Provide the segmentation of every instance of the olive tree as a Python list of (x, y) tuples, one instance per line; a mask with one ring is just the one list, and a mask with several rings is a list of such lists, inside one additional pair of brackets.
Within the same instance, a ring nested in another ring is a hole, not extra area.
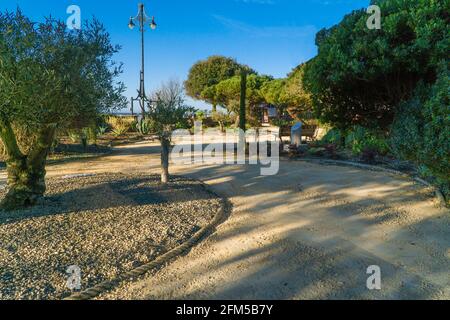
[(195, 109), (186, 105), (184, 93), (182, 84), (176, 81), (172, 80), (162, 85), (160, 89), (153, 93), (153, 97), (154, 105), (151, 107), (148, 115), (152, 122), (153, 129), (158, 137), (161, 144), (161, 171), (161, 182), (165, 184), (169, 182), (170, 178), (169, 173), (169, 155), (171, 144), (173, 131), (177, 129), (184, 129), (189, 127), (190, 121), (195, 111)]
[[(69, 31), (64, 23), (49, 18), (42, 23), (34, 23), (18, 10), (14, 13), (0, 13), (0, 138), (5, 148), (8, 179), (7, 194), (2, 203), (4, 209), (14, 209), (34, 204), (46, 192), (45, 177), (46, 173), (45, 166), (47, 156), (55, 136), (56, 129), (78, 127), (109, 107), (122, 107), (125, 103), (122, 93), (124, 89), (123, 84), (114, 81), (121, 71), (121, 67), (111, 61), (112, 55), (120, 49), (111, 45), (109, 35), (98, 21), (85, 22), (81, 30)], [(19, 128), (33, 133), (28, 137), (30, 147), (25, 150), (18, 141), (16, 133)]]

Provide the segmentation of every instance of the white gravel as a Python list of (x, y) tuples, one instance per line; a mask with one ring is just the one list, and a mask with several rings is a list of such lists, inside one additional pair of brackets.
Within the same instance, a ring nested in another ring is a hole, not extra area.
[[(69, 179), (50, 179), (46, 198), (35, 207), (15, 212), (0, 212), (0, 299), (61, 299), (72, 293), (66, 286), (67, 278), (66, 269), (74, 264), (82, 269), (82, 288), (86, 289), (102, 281), (116, 277), (120, 273), (131, 270), (186, 241), (200, 228), (210, 222), (221, 206), (221, 200), (204, 189), (200, 183), (176, 177), (173, 182), (167, 186), (159, 185), (159, 177), (141, 174), (103, 174), (95, 176), (88, 175), (73, 177)], [(0, 191), (0, 199), (4, 196), (5, 191)]]

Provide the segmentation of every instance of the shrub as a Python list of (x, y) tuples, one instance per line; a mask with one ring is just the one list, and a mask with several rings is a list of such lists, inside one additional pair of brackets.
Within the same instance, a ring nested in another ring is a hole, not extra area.
[(71, 129), (67, 131), (67, 134), (72, 143), (76, 143), (80, 142), (81, 136), (80, 131), (76, 129)]
[(352, 150), (355, 155), (362, 155), (364, 151), (369, 149), (373, 152), (376, 152), (383, 155), (387, 154), (389, 151), (389, 146), (387, 141), (381, 134), (365, 128), (359, 126), (355, 126), (348, 134), (346, 138), (346, 146)]
[(376, 150), (372, 148), (368, 147), (364, 149), (361, 155), (361, 160), (366, 163), (373, 164), (375, 163), (378, 153), (377, 150)]
[(89, 144), (95, 145), (97, 144), (97, 140), (98, 136), (97, 128), (93, 125), (83, 129), (84, 136), (86, 137), (86, 144), (91, 143)]
[(134, 128), (135, 126), (137, 132), (138, 132), (142, 135), (147, 135), (151, 133), (154, 127), (154, 124), (152, 120), (150, 119), (146, 119), (142, 121), (136, 121), (134, 125)]
[(219, 111), (217, 111), (212, 113), (212, 120), (218, 123), (220, 127), (220, 129), (223, 133), (225, 130), (225, 128), (233, 123), (232, 117), (227, 113)]
[(88, 130), (87, 128), (82, 128), (80, 136), (81, 144), (85, 150), (88, 146)]
[(271, 122), (272, 125), (278, 127), (284, 127), (293, 125), (293, 121), (288, 120), (284, 119), (280, 119), (276, 118), (278, 119), (272, 119)]
[(195, 113), (195, 117), (197, 121), (203, 121), (207, 116), (205, 111), (200, 110)]
[(97, 129), (98, 136), (99, 135), (105, 135), (109, 128), (107, 125), (100, 125)]
[(449, 89), (450, 83), (448, 67), (445, 63), (441, 63), (441, 71), (435, 84), (431, 86), (420, 85), (412, 99), (402, 105), (392, 127), (391, 139), (390, 141), (395, 154), (401, 158), (412, 161), (422, 167), (422, 172), (424, 176), (432, 176), (435, 181), (448, 196), (450, 188), (450, 97)]
[(125, 134), (130, 131), (130, 130), (135, 122), (135, 121), (134, 117), (125, 117), (111, 116), (106, 119), (106, 121), (111, 128), (114, 135), (116, 136), (120, 136)]
[(328, 144), (325, 146), (326, 154), (329, 158), (336, 159), (338, 158), (337, 149), (337, 145), (335, 144)]
[(332, 129), (327, 132), (327, 134), (322, 138), (321, 142), (324, 144), (332, 144), (341, 145), (343, 135), (342, 134), (340, 130), (336, 129)]

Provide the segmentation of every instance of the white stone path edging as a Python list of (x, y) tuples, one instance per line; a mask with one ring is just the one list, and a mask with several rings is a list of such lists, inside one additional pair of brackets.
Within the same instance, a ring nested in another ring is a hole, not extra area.
[(297, 161), (311, 162), (312, 163), (327, 165), (334, 165), (349, 166), (372, 171), (383, 172), (402, 177), (411, 179), (420, 184), (424, 186), (433, 190), (434, 192), (439, 206), (447, 208), (447, 204), (445, 198), (443, 194), (439, 189), (428, 182), (420, 178), (406, 173), (391, 169), (385, 168), (378, 166), (364, 164), (348, 161), (337, 160), (321, 159), (311, 159), (305, 158), (303, 159), (294, 159)]

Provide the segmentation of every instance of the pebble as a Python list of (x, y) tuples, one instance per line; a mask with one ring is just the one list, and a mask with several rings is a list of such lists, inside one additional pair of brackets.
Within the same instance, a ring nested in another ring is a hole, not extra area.
[[(73, 293), (65, 286), (70, 275), (65, 272), (69, 266), (78, 266), (81, 270), (81, 281), (83, 290), (128, 271), (135, 266), (148, 262), (171, 249), (192, 236), (198, 228), (206, 225), (213, 219), (221, 205), (221, 200), (216, 196), (206, 191), (199, 182), (177, 178), (166, 186), (159, 184), (159, 176), (132, 174), (74, 175), (69, 178), (51, 179), (47, 182), (48, 188), (46, 199), (34, 207), (20, 211), (10, 212), (0, 211), (0, 297), (5, 300), (30, 299), (62, 299)], [(5, 191), (0, 190), (0, 199), (4, 197)]]

